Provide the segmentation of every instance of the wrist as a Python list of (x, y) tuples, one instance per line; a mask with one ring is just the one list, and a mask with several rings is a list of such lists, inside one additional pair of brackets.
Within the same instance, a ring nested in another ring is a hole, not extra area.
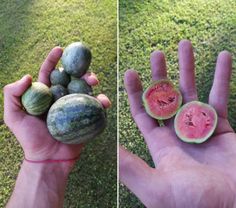
[(21, 166), (21, 169), (18, 176), (15, 187), (14, 191), (10, 200), (7, 207), (62, 207), (63, 203), (64, 195), (67, 182), (68, 176), (75, 162), (49, 163), (32, 163), (24, 160)]
[(58, 171), (62, 173), (64, 173), (64, 175), (68, 176), (68, 175), (72, 169), (76, 162), (79, 158), (79, 155), (78, 155), (74, 157), (72, 156), (68, 158), (67, 157), (59, 159), (56, 159), (57, 157), (54, 159), (46, 159), (42, 157), (31, 157), (30, 155), (26, 154), (22, 165), (27, 164), (29, 165), (27, 166), (32, 166), (33, 168), (37, 167), (40, 170), (45, 172), (49, 171), (50, 173), (51, 169), (54, 171)]
[(49, 177), (53, 175), (53, 177), (57, 177), (62, 179), (62, 178), (66, 180), (73, 167), (75, 164), (76, 160), (64, 161), (54, 161), (50, 160), (38, 161), (33, 161), (25, 159), (24, 160), (21, 167), (28, 172), (31, 172), (37, 174), (38, 176), (43, 175), (48, 175)]

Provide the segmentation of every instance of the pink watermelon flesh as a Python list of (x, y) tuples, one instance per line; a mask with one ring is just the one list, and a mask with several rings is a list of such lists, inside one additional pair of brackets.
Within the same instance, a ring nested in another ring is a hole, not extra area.
[(200, 102), (195, 101), (188, 103), (181, 108), (177, 114), (175, 120), (175, 129), (177, 133), (178, 136), (183, 140), (189, 142), (197, 140), (201, 140), (204, 141), (211, 136), (216, 126), (217, 116), (217, 115), (214, 109), (210, 106)]
[(180, 106), (182, 102), (182, 97), (179, 91), (175, 89), (173, 85), (170, 81), (166, 80), (161, 80), (156, 82), (146, 90), (143, 97), (146, 109), (149, 114), (150, 115), (155, 118), (160, 119), (166, 119), (172, 117), (176, 112)]

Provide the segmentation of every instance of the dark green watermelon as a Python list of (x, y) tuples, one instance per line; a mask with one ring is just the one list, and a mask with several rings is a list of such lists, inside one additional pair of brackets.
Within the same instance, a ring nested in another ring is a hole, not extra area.
[(44, 84), (40, 82), (33, 82), (31, 86), (25, 91), (21, 98), (21, 100), (22, 104), (27, 112), (32, 115), (40, 115), (46, 112), (49, 108), (53, 100), (53, 97), (51, 92), (49, 88)]
[(77, 93), (86, 94), (92, 95), (92, 89), (90, 85), (88, 85), (86, 81), (82, 79), (73, 79), (68, 85), (67, 87), (69, 94)]
[(53, 137), (57, 140), (67, 144), (78, 144), (86, 142), (93, 139), (98, 135), (105, 129), (106, 123), (106, 114), (104, 109), (100, 102), (95, 98), (91, 96), (84, 94), (71, 94), (63, 97), (56, 101), (51, 107), (48, 113), (47, 118), (47, 126), (49, 131)]
[(58, 68), (60, 69), (55, 69), (51, 72), (50, 77), (50, 81), (52, 85), (58, 85), (58, 84), (63, 86), (66, 87), (70, 81), (70, 77), (65, 71), (63, 68)]
[(55, 101), (64, 96), (68, 94), (68, 92), (67, 88), (63, 87), (64, 86), (57, 84), (59, 85), (54, 85), (50, 87), (50, 90), (53, 96), (54, 100)]
[(87, 71), (89, 67), (91, 62), (92, 56), (90, 49), (86, 47), (83, 43), (79, 42), (75, 42), (66, 47), (63, 53), (61, 60), (62, 60), (62, 64), (64, 68), (67, 73), (78, 78), (79, 78), (84, 75)]

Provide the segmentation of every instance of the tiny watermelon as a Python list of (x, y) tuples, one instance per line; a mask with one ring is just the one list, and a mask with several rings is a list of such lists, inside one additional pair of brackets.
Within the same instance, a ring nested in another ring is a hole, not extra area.
[(51, 93), (49, 88), (44, 84), (40, 82), (33, 82), (31, 86), (25, 91), (21, 98), (21, 101), (23, 106), (28, 113), (32, 115), (40, 115), (46, 112), (50, 106), (52, 102), (53, 98), (52, 93)]
[(58, 85), (58, 84), (63, 86), (66, 87), (70, 81), (70, 77), (65, 71), (63, 68), (58, 68), (60, 69), (55, 69), (51, 72), (50, 77), (50, 81), (52, 85)]
[(77, 93), (86, 94), (92, 95), (92, 89), (90, 85), (88, 85), (86, 81), (82, 79), (73, 79), (68, 85), (67, 87), (69, 94)]
[(64, 87), (61, 85), (54, 85), (50, 87), (50, 90), (53, 96), (54, 100), (55, 101), (64, 96), (68, 94), (68, 90)]
[(78, 144), (87, 142), (93, 139), (98, 135), (105, 129), (106, 123), (106, 114), (104, 109), (100, 102), (95, 98), (91, 96), (84, 94), (71, 94), (63, 97), (56, 101), (51, 107), (48, 113), (47, 118), (47, 126), (49, 131), (53, 138), (63, 143), (70, 144)]
[(84, 75), (87, 71), (89, 67), (91, 62), (92, 56), (90, 49), (80, 42), (75, 42), (66, 47), (63, 53), (61, 60), (62, 60), (62, 64), (64, 68), (67, 73), (78, 78), (79, 78)]

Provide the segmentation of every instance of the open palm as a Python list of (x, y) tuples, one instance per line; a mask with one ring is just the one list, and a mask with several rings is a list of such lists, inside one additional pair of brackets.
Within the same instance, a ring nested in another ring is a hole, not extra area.
[[(52, 138), (47, 128), (45, 118), (32, 116), (27, 114), (22, 108), (20, 99), (25, 90), (31, 85), (32, 79), (28, 74), (20, 80), (14, 83), (7, 85), (4, 89), (4, 121), (15, 135), (18, 140), (23, 148), (25, 156), (28, 160), (41, 161), (50, 159), (51, 160), (67, 160), (76, 158), (79, 156), (82, 146), (83, 145), (70, 145), (64, 144)], [(45, 61), (42, 65), (39, 74), (38, 81), (50, 86), (50, 82), (49, 80), (50, 74), (57, 64), (62, 54), (62, 48), (56, 46), (49, 54)], [(86, 73), (83, 77), (89, 85), (94, 85), (98, 84), (98, 81), (96, 75), (92, 73)], [(109, 99), (105, 95), (101, 94), (96, 98), (102, 103), (105, 108), (109, 107), (110, 103)]]
[[(193, 208), (198, 207), (204, 208), (231, 207), (236, 206), (236, 159), (236, 136), (227, 119), (227, 104), (228, 100), (229, 84), (231, 73), (231, 55), (227, 52), (221, 52), (218, 57), (216, 67), (214, 82), (209, 97), (209, 104), (213, 106), (216, 110), (219, 118), (216, 130), (213, 136), (205, 143), (198, 145), (184, 143), (177, 138), (173, 126), (173, 119), (168, 120), (165, 127), (159, 127), (156, 121), (147, 115), (142, 104), (142, 88), (140, 80), (137, 73), (132, 70), (128, 70), (125, 75), (125, 84), (129, 99), (132, 115), (136, 123), (144, 137), (155, 165), (155, 168), (150, 168), (145, 162), (135, 155), (120, 147), (120, 179), (148, 208), (169, 207)], [(197, 100), (197, 93), (195, 85), (194, 66), (194, 59), (192, 47), (190, 41), (181, 41), (179, 45), (180, 86), (180, 89), (185, 103), (193, 100)], [(151, 57), (152, 77), (153, 80), (163, 79), (167, 77), (165, 58), (162, 52), (154, 52)]]

